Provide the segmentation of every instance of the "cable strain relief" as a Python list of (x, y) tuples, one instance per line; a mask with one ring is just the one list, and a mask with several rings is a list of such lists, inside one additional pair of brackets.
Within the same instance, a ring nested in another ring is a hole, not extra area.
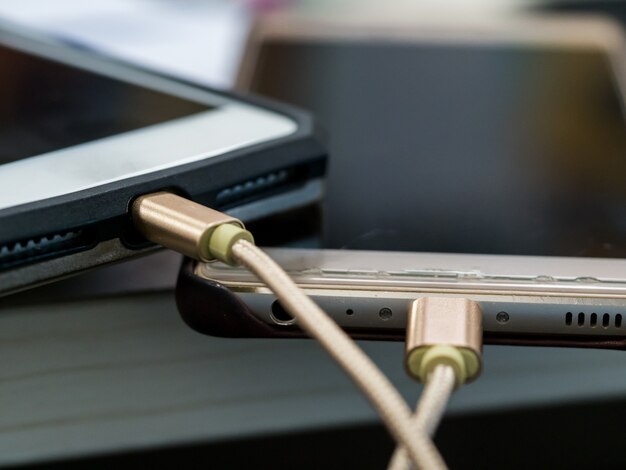
[(465, 348), (461, 348), (449, 345), (434, 345), (417, 348), (410, 352), (407, 358), (406, 365), (410, 374), (422, 382), (426, 382), (431, 372), (439, 365), (446, 365), (451, 367), (455, 373), (456, 381), (456, 388), (477, 376), (480, 369), (480, 359), (472, 350)]
[(245, 240), (254, 244), (254, 239), (251, 233), (237, 224), (231, 223), (225, 223), (215, 228), (212, 233), (208, 245), (210, 254), (215, 258), (229, 265), (237, 265), (238, 263), (232, 255), (232, 248), (234, 244), (240, 240)]

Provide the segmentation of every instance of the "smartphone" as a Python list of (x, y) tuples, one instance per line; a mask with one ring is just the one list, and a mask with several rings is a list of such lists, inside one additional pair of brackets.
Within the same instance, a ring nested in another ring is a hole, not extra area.
[[(486, 343), (537, 344), (621, 348), (626, 347), (626, 260), (547, 257), (536, 257), (343, 250), (268, 248), (269, 255), (280, 263), (301, 288), (341, 326), (355, 338), (404, 340), (407, 310), (411, 301), (424, 296), (443, 296), (468, 298), (479, 302), (482, 309)], [(195, 263), (188, 260), (181, 271), (177, 293), (177, 303), (185, 321), (198, 331), (218, 336), (297, 337), (302, 335), (293, 318), (284, 310), (271, 291), (244, 268), (232, 268), (220, 263)]]
[(166, 189), (249, 221), (313, 203), (320, 198), (326, 156), (310, 116), (290, 106), (220, 92), (87, 53), (25, 31), (0, 30), (0, 64), (4, 73), (0, 79), (0, 208), (0, 296), (100, 265), (145, 253), (153, 248), (134, 231), (127, 210), (135, 196)]
[[(328, 171), (321, 248), (403, 252), (383, 254), (370, 252), (274, 253), (307, 291), (356, 337), (402, 339), (407, 301), (422, 295), (463, 295), (479, 300), (484, 309), (487, 341), (551, 344), (623, 346), (622, 317), (626, 312), (623, 284), (626, 277), (626, 190), (626, 127), (624, 117), (623, 36), (613, 23), (591, 19), (542, 19), (498, 22), (468, 27), (409, 25), (405, 29), (361, 26), (282, 24), (260, 31), (241, 80), (253, 91), (312, 108), (329, 133), (329, 148), (334, 158)], [(215, 266), (186, 265), (179, 280), (179, 305), (182, 315), (202, 331), (233, 335), (298, 336), (297, 328), (277, 316), (280, 308), (260, 285)], [(239, 312), (230, 317), (217, 303), (213, 307), (224, 315), (198, 320), (207, 309), (200, 291)], [(206, 308), (195, 311), (186, 296)]]

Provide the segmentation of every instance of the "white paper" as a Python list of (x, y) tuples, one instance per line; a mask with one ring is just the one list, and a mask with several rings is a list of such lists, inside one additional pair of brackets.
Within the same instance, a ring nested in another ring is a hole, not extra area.
[(13, 22), (28, 26), (75, 43), (136, 64), (216, 87), (230, 87), (234, 81), (250, 23), (250, 15), (242, 3), (223, 0), (198, 1), (114, 0), (20, 0), (0, 0), (0, 17)]

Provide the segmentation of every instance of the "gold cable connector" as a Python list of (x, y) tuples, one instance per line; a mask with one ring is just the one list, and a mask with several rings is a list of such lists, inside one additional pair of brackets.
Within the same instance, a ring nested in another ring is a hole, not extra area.
[(428, 435), (422, 429), (413, 427), (411, 412), (403, 398), (394, 386), (352, 339), (297, 286), (284, 270), (253, 244), (253, 237), (238, 220), (170, 193), (160, 192), (139, 197), (133, 203), (131, 209), (133, 224), (146, 239), (201, 261), (219, 260), (231, 264), (241, 264), (250, 270), (273, 291), (280, 302), (296, 319), (300, 327), (321, 344), (368, 398), (383, 420), (392, 435), (406, 451), (406, 458), (420, 468), (445, 468), (445, 463)]
[(476, 378), (481, 370), (482, 344), (482, 314), (478, 303), (464, 298), (426, 297), (412, 301), (408, 314), (405, 364), (409, 375), (425, 383), (429, 375), (438, 364), (449, 365), (455, 372), (457, 387)]
[(217, 259), (231, 265), (237, 264), (231, 253), (231, 248), (239, 239), (254, 242), (252, 234), (246, 230), (242, 222), (235, 218), (196, 203), (192, 201), (168, 192), (158, 192), (138, 197), (133, 203), (131, 208), (133, 224), (146, 239), (200, 261), (206, 262)]
[[(454, 389), (476, 378), (481, 371), (482, 337), (482, 314), (478, 303), (464, 298), (424, 297), (410, 303), (407, 325), (405, 366), (409, 375), (425, 384), (424, 389), (413, 418), (414, 427), (426, 431), (428, 435), (433, 436), (444, 414), (446, 406)], [(406, 450), (397, 446), (387, 470), (405, 470), (411, 467)]]

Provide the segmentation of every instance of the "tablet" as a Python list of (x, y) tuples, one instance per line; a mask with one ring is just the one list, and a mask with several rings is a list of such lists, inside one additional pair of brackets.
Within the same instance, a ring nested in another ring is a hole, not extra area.
[(0, 30), (0, 63), (4, 71), (0, 80), (0, 97), (2, 101), (0, 136), (0, 293), (7, 293), (81, 271), (98, 265), (135, 256), (153, 248), (132, 229), (127, 210), (134, 197), (159, 190), (170, 190), (248, 221), (305, 205), (319, 199), (326, 154), (315, 133), (310, 116), (289, 106), (281, 106), (262, 100), (247, 99), (160, 75), (79, 51), (29, 33)]

